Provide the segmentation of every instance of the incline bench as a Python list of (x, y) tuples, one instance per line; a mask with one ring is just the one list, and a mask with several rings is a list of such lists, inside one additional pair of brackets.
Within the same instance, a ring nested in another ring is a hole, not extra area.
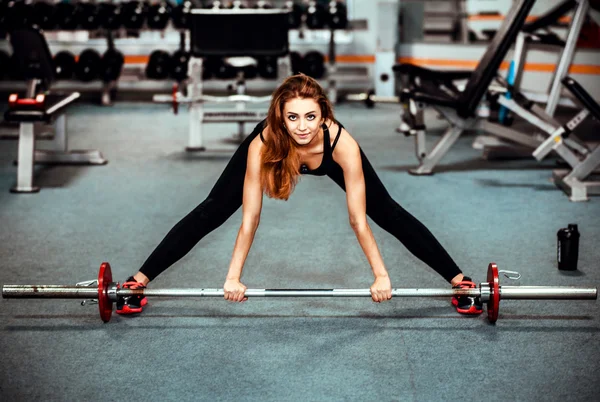
[[(75, 92), (65, 96), (57, 96), (49, 94), (45, 89), (49, 88), (54, 78), (55, 70), (52, 57), (43, 33), (39, 29), (31, 28), (10, 32), (10, 40), (15, 60), (27, 83), (26, 97), (20, 97), (16, 94), (11, 94), (9, 98), (9, 108), (4, 115), (5, 121), (19, 124), (17, 172), (17, 182), (10, 192), (19, 193), (30, 193), (39, 191), (39, 188), (33, 185), (33, 171), (34, 164), (68, 164), (101, 165), (107, 163), (99, 151), (93, 150), (68, 151), (66, 117), (65, 113), (68, 106), (79, 98), (79, 93)], [(43, 125), (53, 125), (54, 136), (51, 150), (36, 150), (36, 135), (43, 130)]]
[[(474, 71), (437, 71), (409, 64), (399, 64), (392, 67), (398, 79), (405, 84), (400, 97), (403, 109), (403, 120), (409, 125), (405, 133), (416, 136), (416, 150), (420, 165), (409, 172), (417, 175), (432, 174), (434, 168), (457, 140), (463, 131), (477, 127), (477, 110), (498, 72), (499, 68), (523, 26), (536, 0), (515, 0), (503, 23)], [(426, 150), (426, 127), (424, 123), (423, 110), (425, 106), (432, 106), (450, 122), (450, 127), (430, 152)], [(460, 91), (455, 84), (456, 81), (468, 79), (464, 90)]]

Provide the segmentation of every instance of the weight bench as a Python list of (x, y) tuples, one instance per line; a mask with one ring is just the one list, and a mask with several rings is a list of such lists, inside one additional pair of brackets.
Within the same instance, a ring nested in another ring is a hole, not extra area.
[[(408, 170), (411, 174), (420, 175), (433, 174), (433, 169), (465, 130), (478, 128), (477, 110), (497, 74), (499, 68), (523, 26), (536, 0), (516, 0), (479, 63), (474, 71), (438, 71), (409, 64), (394, 65), (393, 70), (398, 80), (404, 83), (400, 98), (402, 109), (402, 119), (407, 124), (403, 133), (416, 136), (416, 151), (420, 164), (417, 168)], [(434, 107), (451, 125), (431, 151), (427, 152), (426, 137), (426, 127), (424, 123), (423, 113), (426, 106)], [(468, 79), (463, 91), (459, 90), (456, 81)]]
[[(245, 123), (258, 123), (267, 117), (267, 111), (252, 111), (246, 109), (247, 103), (263, 103), (271, 101), (271, 96), (258, 97), (246, 95), (246, 85), (243, 70), (255, 63), (254, 57), (270, 57), (278, 59), (287, 56), (282, 62), (278, 62), (278, 77), (290, 75), (288, 25), (289, 10), (279, 9), (234, 9), (193, 9), (191, 13), (190, 41), (191, 55), (188, 66), (187, 94), (183, 95), (176, 86), (172, 95), (154, 95), (153, 101), (172, 103), (175, 113), (181, 103), (189, 103), (189, 140), (186, 150), (190, 152), (206, 150), (203, 139), (203, 123), (229, 123), (234, 122), (238, 124), (237, 140), (242, 141), (246, 135), (244, 128)], [(232, 68), (238, 71), (236, 82), (236, 94), (228, 96), (214, 96), (204, 95), (202, 81), (204, 59), (212, 60), (222, 58), (226, 68)], [(235, 109), (205, 111), (204, 104), (208, 102), (235, 104)]]
[[(66, 95), (54, 95), (45, 90), (49, 88), (54, 78), (55, 70), (52, 57), (45, 39), (41, 31), (34, 28), (30, 28), (11, 32), (10, 39), (14, 57), (20, 71), (22, 71), (27, 82), (25, 97), (21, 99), (18, 94), (11, 94), (9, 98), (9, 108), (4, 114), (5, 121), (19, 124), (18, 137), (17, 182), (10, 192), (19, 193), (39, 192), (39, 188), (33, 185), (33, 164), (53, 164), (100, 165), (108, 163), (97, 150), (85, 150), (69, 151), (65, 109), (81, 96), (76, 92)], [(41, 134), (49, 130), (53, 133), (53, 138), (49, 143), (51, 149), (36, 150), (36, 139), (42, 139)]]

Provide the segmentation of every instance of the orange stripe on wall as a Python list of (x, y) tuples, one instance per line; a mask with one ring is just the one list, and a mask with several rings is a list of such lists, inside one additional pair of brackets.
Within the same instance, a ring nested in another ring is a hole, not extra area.
[(124, 58), (124, 63), (127, 64), (147, 64), (149, 60), (149, 56), (145, 55), (125, 55)]
[[(373, 64), (376, 60), (375, 55), (336, 55), (335, 59), (337, 63), (368, 63)], [(325, 54), (325, 61), (327, 62), (329, 61), (329, 57)]]
[[(479, 61), (463, 60), (434, 59), (426, 58), (402, 57), (398, 59), (398, 63), (408, 63), (421, 66), (434, 67), (449, 67), (463, 69), (474, 69), (478, 65)], [(569, 72), (573, 74), (579, 74), (600, 75), (600, 65), (572, 65)], [(549, 63), (526, 63), (524, 69), (531, 72), (546, 72), (553, 73), (557, 65)], [(508, 70), (510, 62), (504, 61), (501, 65), (500, 69), (504, 70)]]
[[(480, 61), (425, 58), (401, 57), (396, 61), (400, 63), (408, 63), (422, 66), (437, 67), (445, 67), (461, 69), (475, 69)], [(377, 61), (375, 55), (336, 55), (336, 63), (364, 63), (373, 64)], [(572, 65), (570, 69), (570, 73), (577, 74), (600, 75), (600, 65)], [(555, 64), (547, 63), (527, 63), (525, 66), (525, 71), (538, 72), (547, 72), (552, 73), (556, 68)], [(149, 59), (148, 55), (125, 55), (125, 64), (147, 64)], [(509, 66), (509, 61), (504, 61), (501, 65), (500, 69), (507, 70)], [(325, 61), (328, 62), (328, 56), (325, 56)]]
[(480, 61), (462, 60), (434, 59), (426, 58), (400, 57), (397, 61), (400, 63), (404, 63), (413, 64), (421, 66), (449, 67), (469, 69), (474, 69)]

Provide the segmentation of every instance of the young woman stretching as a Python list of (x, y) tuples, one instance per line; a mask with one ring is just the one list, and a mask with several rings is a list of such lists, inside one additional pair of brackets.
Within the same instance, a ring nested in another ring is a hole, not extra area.
[[(259, 224), (263, 194), (276, 199), (287, 200), (292, 193), (300, 175), (327, 175), (345, 191), (350, 224), (373, 271), (374, 281), (370, 288), (373, 301), (379, 302), (391, 299), (391, 281), (367, 220), (367, 215), (378, 225), (400, 240), (408, 250), (436, 271), (455, 288), (475, 288), (475, 284), (464, 275), (446, 251), (427, 228), (392, 199), (358, 144), (334, 117), (331, 105), (319, 84), (313, 78), (300, 74), (288, 77), (274, 93), (266, 120), (260, 123), (239, 147), (206, 199), (172, 228), (136, 274), (129, 278), (122, 286), (133, 289), (145, 288), (148, 283), (184, 256), (206, 235), (221, 225), (241, 206), (242, 220), (223, 288), (225, 300), (239, 302), (245, 301), (246, 286), (240, 281), (244, 264)], [(144, 296), (120, 297), (117, 303), (117, 314), (140, 313), (147, 300)], [(452, 303), (462, 314), (481, 314), (482, 302), (477, 298), (462, 296), (452, 298)]]

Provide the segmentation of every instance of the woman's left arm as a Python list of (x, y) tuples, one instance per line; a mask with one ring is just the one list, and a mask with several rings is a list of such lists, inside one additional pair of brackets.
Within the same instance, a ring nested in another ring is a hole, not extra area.
[(356, 235), (360, 245), (373, 271), (375, 281), (371, 287), (371, 294), (374, 301), (379, 302), (391, 299), (391, 282), (387, 271), (373, 234), (367, 220), (366, 209), (366, 188), (361, 159), (360, 149), (357, 143), (346, 130), (343, 129), (334, 152), (334, 160), (340, 165), (343, 170), (350, 224)]

